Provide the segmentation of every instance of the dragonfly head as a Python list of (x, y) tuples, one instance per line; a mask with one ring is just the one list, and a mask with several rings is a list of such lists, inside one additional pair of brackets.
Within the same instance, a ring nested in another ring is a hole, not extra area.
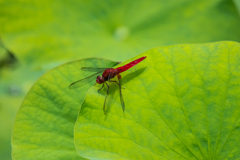
[(99, 84), (101, 84), (105, 82), (104, 78), (100, 76), (97, 76), (96, 82)]

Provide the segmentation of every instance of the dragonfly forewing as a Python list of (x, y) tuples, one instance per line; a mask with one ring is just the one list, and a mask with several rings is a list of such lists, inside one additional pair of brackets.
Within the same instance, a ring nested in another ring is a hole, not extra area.
[(96, 81), (96, 76), (102, 73), (104, 71), (99, 71), (101, 72), (98, 72), (85, 78), (84, 78), (72, 83), (72, 84), (69, 85), (69, 89), (74, 89), (85, 85), (90, 83), (95, 79)]
[(111, 69), (109, 68), (101, 68), (87, 67), (82, 67), (81, 70), (91, 72), (99, 72), (107, 70), (105, 69)]

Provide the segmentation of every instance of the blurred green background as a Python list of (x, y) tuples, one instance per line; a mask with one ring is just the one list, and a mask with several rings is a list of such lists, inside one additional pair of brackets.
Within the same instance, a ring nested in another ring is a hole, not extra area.
[(0, 0), (0, 160), (6, 160), (11, 159), (11, 132), (15, 115), (24, 97), (35, 81), (43, 74), (51, 68), (69, 61), (90, 57), (99, 57), (117, 61), (124, 61), (149, 49), (161, 46), (188, 43), (203, 43), (229, 40), (240, 42), (240, 0), (203, 0), (199, 1), (185, 0), (171, 0), (167, 1), (163, 0), (123, 0), (119, 1), (113, 0), (74, 0), (70, 1), (44, 0), (40, 1), (24, 0)]

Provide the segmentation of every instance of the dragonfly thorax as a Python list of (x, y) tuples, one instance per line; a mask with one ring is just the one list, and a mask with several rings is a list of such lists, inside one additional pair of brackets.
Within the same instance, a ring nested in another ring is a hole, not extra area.
[(118, 74), (118, 70), (111, 68), (110, 69), (106, 69), (103, 73), (101, 78), (101, 76), (97, 76), (96, 82), (100, 84), (104, 83), (104, 82), (109, 80), (113, 78)]

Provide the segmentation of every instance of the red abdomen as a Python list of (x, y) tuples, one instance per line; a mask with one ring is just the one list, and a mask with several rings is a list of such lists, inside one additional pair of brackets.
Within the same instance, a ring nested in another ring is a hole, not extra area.
[(131, 62), (121, 67), (118, 67), (117, 69), (119, 74), (120, 73), (121, 73), (129, 69), (137, 64), (146, 58), (146, 56), (145, 56), (143, 57), (142, 57)]

